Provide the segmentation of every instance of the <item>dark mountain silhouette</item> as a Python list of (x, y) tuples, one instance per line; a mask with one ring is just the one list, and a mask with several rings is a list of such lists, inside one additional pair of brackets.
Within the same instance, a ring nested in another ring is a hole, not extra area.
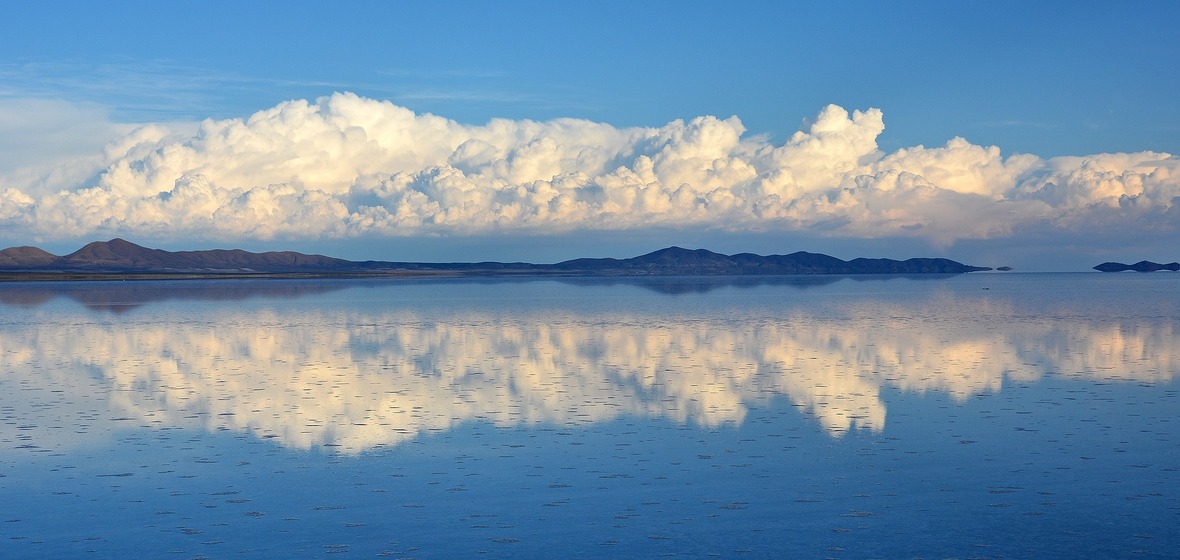
[(241, 250), (214, 250), (173, 252), (146, 248), (118, 238), (105, 242), (93, 242), (63, 258), (73, 266), (106, 270), (155, 272), (160, 271), (193, 271), (294, 272), (313, 270), (328, 270), (347, 267), (353, 264), (349, 261), (316, 255), (309, 255), (293, 252), (277, 252), (253, 253)]
[(1131, 265), (1114, 262), (1106, 262), (1092, 268), (1104, 272), (1120, 272), (1125, 271), (1152, 272), (1165, 270), (1170, 271), (1180, 271), (1180, 263), (1176, 262), (1165, 264), (1161, 264), (1145, 260)]
[(768, 274), (782, 275), (809, 274), (903, 274), (926, 273), (959, 273), (986, 270), (990, 268), (970, 266), (946, 259), (915, 258), (904, 261), (860, 258), (848, 261), (822, 254), (803, 252), (781, 255), (763, 256), (747, 253), (729, 256), (702, 249), (693, 250), (671, 247), (641, 256), (628, 259), (577, 259), (551, 265), (554, 269), (566, 271), (592, 272), (609, 270), (629, 273), (661, 275), (745, 275)]
[(0, 272), (10, 273), (139, 274), (207, 275), (248, 274), (373, 275), (402, 274), (469, 275), (598, 275), (605, 276), (650, 275), (675, 276), (736, 275), (859, 274), (902, 274), (961, 273), (991, 269), (966, 265), (948, 259), (916, 258), (903, 261), (859, 258), (848, 262), (823, 254), (798, 252), (787, 255), (760, 256), (748, 253), (725, 255), (702, 249), (694, 250), (672, 247), (628, 259), (584, 258), (549, 264), (483, 262), (477, 263), (426, 263), (367, 261), (360, 262), (286, 251), (255, 253), (239, 250), (169, 251), (147, 248), (119, 238), (104, 242), (93, 242), (68, 255), (56, 256), (33, 247), (18, 247), (0, 251)]

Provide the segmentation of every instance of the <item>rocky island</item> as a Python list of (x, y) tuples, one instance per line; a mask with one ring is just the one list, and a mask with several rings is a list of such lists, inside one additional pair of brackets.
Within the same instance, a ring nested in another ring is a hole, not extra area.
[(486, 262), (470, 263), (443, 263), (354, 261), (287, 251), (255, 253), (237, 249), (224, 249), (176, 252), (144, 247), (121, 238), (103, 242), (93, 242), (68, 255), (58, 256), (35, 247), (15, 247), (0, 251), (0, 278), (7, 280), (56, 280), (132, 278), (349, 276), (664, 276), (863, 274), (952, 274), (991, 270), (987, 267), (972, 266), (941, 258), (915, 258), (904, 260), (861, 258), (846, 261), (823, 254), (803, 252), (764, 256), (747, 253), (726, 255), (703, 249), (666, 248), (630, 259), (583, 258), (548, 264)]

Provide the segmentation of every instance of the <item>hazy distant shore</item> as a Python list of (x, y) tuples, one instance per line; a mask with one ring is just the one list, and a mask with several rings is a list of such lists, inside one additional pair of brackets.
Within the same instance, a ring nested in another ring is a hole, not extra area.
[(884, 258), (858, 258), (846, 261), (827, 255), (800, 251), (786, 255), (720, 254), (708, 250), (670, 247), (632, 258), (581, 258), (550, 264), (487, 262), (468, 263), (450, 262), (423, 263), (419, 262), (354, 261), (288, 251), (255, 253), (236, 249), (175, 252), (148, 248), (118, 238), (103, 242), (93, 242), (68, 255), (55, 255), (35, 247), (16, 247), (0, 250), (0, 281), (86, 281), (255, 278), (490, 277), (561, 277), (736, 276), (906, 274), (951, 274), (992, 270), (987, 267), (972, 266), (943, 258), (913, 258), (902, 261)]

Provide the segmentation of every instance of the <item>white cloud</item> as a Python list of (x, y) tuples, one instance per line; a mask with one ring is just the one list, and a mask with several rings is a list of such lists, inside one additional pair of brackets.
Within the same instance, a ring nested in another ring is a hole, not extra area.
[(808, 231), (843, 237), (909, 237), (945, 246), (960, 240), (1005, 237), (1043, 228), (1092, 234), (1134, 226), (1157, 232), (1179, 233), (1180, 225), (1168, 217), (1180, 190), (1180, 158), (1151, 152), (1043, 159), (1030, 155), (1003, 155), (999, 147), (975, 145), (958, 137), (939, 147), (916, 146), (882, 154), (877, 144), (885, 119), (878, 109), (851, 112), (829, 105), (780, 146), (760, 137), (747, 137), (740, 119), (704, 116), (655, 128), (622, 128), (573, 118), (542, 122), (497, 119), (480, 126), (465, 125), (434, 115), (421, 115), (390, 103), (341, 93), (311, 101), (291, 100), (243, 119), (208, 120), (195, 127), (151, 125), (129, 130), (90, 117), (109, 141), (104, 150), (65, 149), (51, 167), (0, 167), (0, 226), (17, 227), (40, 240), (114, 235), (200, 239), (305, 239), (573, 231), (586, 229), (701, 228), (729, 231)]

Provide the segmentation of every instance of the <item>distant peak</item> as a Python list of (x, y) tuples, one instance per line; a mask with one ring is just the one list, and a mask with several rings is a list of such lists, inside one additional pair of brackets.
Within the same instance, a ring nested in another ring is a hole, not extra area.
[(652, 254), (677, 253), (685, 252), (689, 252), (689, 250), (678, 246), (671, 246), (665, 248), (654, 251), (648, 254)]
[(647, 256), (674, 255), (698, 255), (717, 254), (705, 249), (688, 249), (677, 246), (672, 246), (658, 250), (648, 254)]
[(108, 241), (98, 241), (90, 243), (66, 257), (72, 259), (81, 259), (107, 261), (116, 260), (133, 255), (138, 255), (155, 251), (120, 238), (115, 238)]
[(140, 248), (144, 248), (143, 246), (136, 244), (121, 238), (114, 238), (105, 243), (113, 247), (125, 247)]
[(0, 265), (15, 266), (41, 266), (49, 264), (61, 258), (39, 248), (30, 246), (21, 246), (0, 250)]
[(108, 241), (93, 241), (83, 246), (83, 249), (90, 247), (141, 247), (138, 245), (120, 238), (114, 238)]

